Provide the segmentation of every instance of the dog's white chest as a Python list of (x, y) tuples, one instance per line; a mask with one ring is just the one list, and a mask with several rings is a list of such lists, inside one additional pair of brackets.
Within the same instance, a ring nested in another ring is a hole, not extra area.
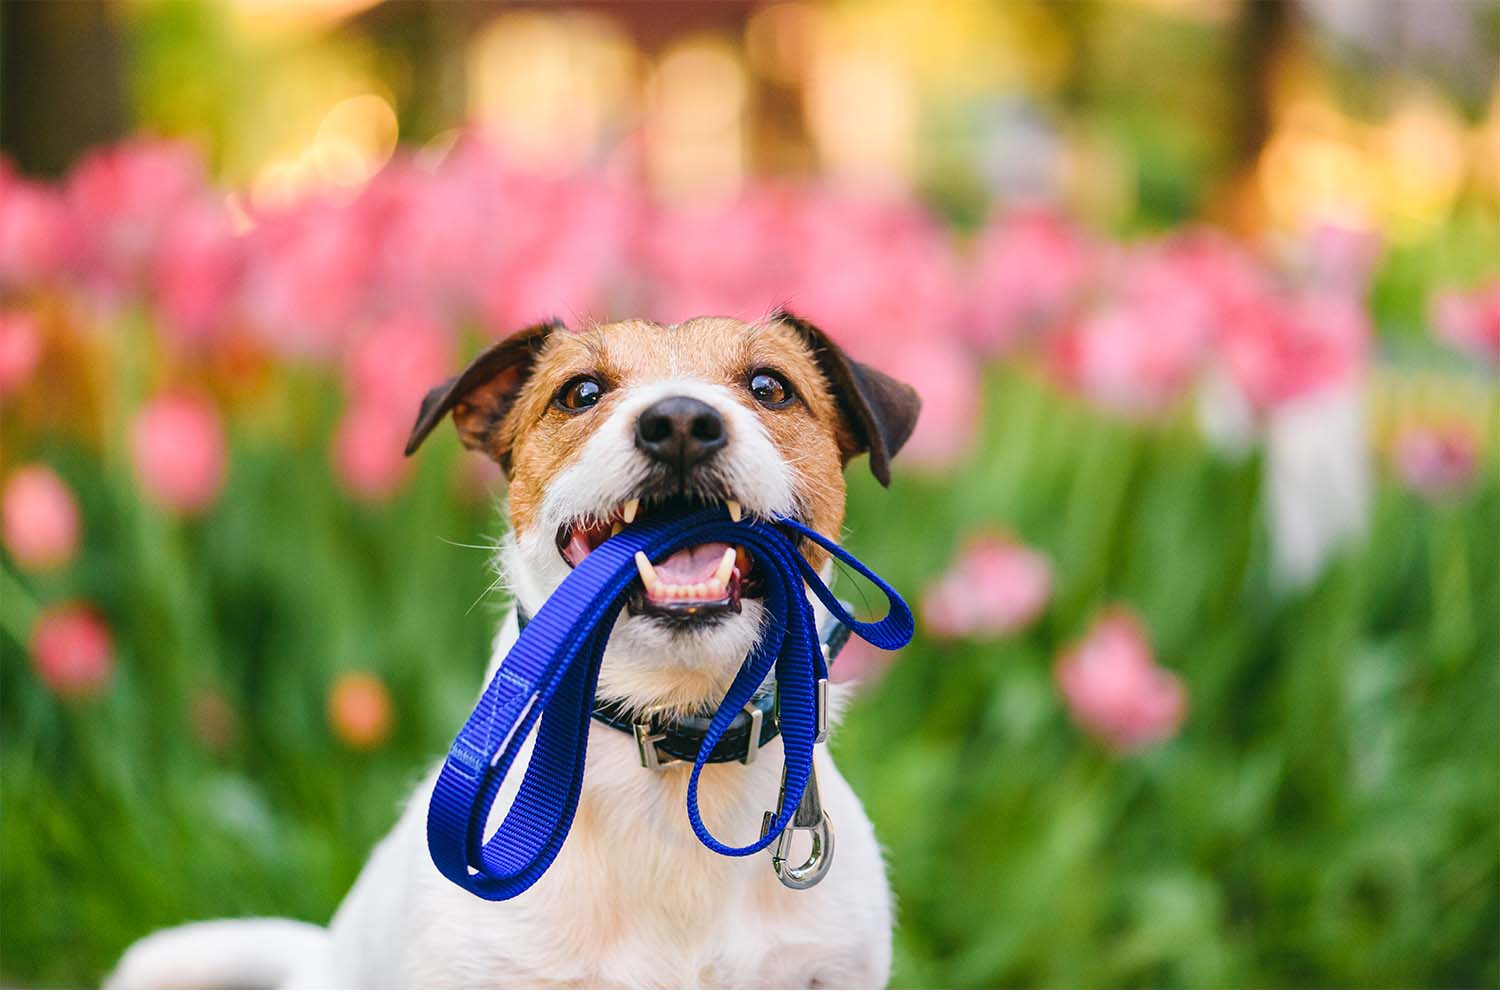
[[(682, 778), (645, 772), (626, 755), (601, 748), (590, 760), (583, 797), (568, 840), (547, 875), (520, 897), (497, 903), (476, 898), (443, 879), (425, 856), (424, 822), (427, 788), (419, 789), (397, 829), (378, 850), (334, 926), (340, 954), (337, 978), (375, 985), (621, 987), (730, 987), (883, 986), (889, 974), (891, 916), (885, 874), (872, 829), (853, 793), (820, 748), (818, 765), (827, 809), (837, 825), (838, 850), (831, 874), (814, 889), (793, 892), (777, 883), (765, 854), (735, 859), (711, 853), (692, 836), (683, 813)], [(702, 788), (705, 820), (727, 841), (749, 842), (758, 826), (757, 802), (773, 802), (780, 761), (767, 761), (764, 768), (716, 770)]]

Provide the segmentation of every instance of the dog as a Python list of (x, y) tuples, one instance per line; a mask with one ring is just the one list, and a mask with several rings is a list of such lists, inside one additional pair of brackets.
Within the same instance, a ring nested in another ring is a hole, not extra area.
[[(838, 829), (837, 858), (823, 882), (804, 892), (783, 887), (765, 854), (733, 859), (709, 852), (692, 832), (683, 806), (689, 767), (647, 768), (632, 736), (595, 721), (575, 821), (552, 867), (530, 890), (503, 902), (483, 901), (444, 879), (428, 856), (425, 821), (436, 770), (415, 790), (394, 830), (378, 845), (327, 928), (275, 919), (218, 920), (157, 932), (127, 950), (107, 986), (739, 987), (882, 988), (889, 978), (893, 909), (881, 851), (865, 811), (821, 743), (813, 759), (823, 805)], [(505, 337), (425, 398), (408, 445), (408, 455), (450, 414), (463, 445), (494, 458), (507, 477), (508, 531), (498, 551), (499, 572), (515, 599), (495, 641), (486, 683), (518, 635), (520, 612), (534, 613), (570, 571), (620, 524), (657, 505), (724, 505), (735, 517), (794, 517), (826, 537), (837, 538), (845, 515), (844, 466), (862, 453), (879, 482), (889, 485), (890, 461), (914, 429), (921, 401), (906, 384), (854, 360), (813, 324), (782, 310), (758, 322), (706, 316), (669, 326), (634, 319), (572, 331), (556, 320)], [(607, 643), (595, 698), (645, 719), (712, 713), (760, 634), (763, 612), (753, 559), (716, 542), (645, 563)], [(749, 843), (759, 838), (762, 813), (776, 804), (783, 761), (779, 738), (749, 761), (708, 765), (699, 783), (703, 820), (726, 843)], [(530, 758), (527, 744), (499, 794), (485, 837), (493, 833)], [(823, 551), (805, 544), (805, 556), (828, 579), (832, 564)]]

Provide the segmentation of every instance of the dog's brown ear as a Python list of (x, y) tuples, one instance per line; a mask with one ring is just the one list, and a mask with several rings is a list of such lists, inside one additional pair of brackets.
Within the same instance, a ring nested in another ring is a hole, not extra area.
[(845, 460), (868, 450), (871, 472), (884, 487), (890, 484), (890, 461), (909, 438), (915, 426), (921, 407), (920, 397), (912, 387), (874, 368), (851, 359), (823, 331), (804, 319), (782, 310), (774, 314), (772, 319), (796, 330), (810, 347), (819, 366), (828, 380), (854, 436), (854, 448), (844, 456)]
[(451, 411), (460, 439), (466, 448), (489, 452), (509, 474), (509, 453), (491, 450), (494, 432), (510, 408), (529, 374), (534, 360), (549, 336), (556, 330), (565, 328), (560, 320), (553, 319), (511, 334), (482, 353), (460, 374), (436, 386), (425, 395), (405, 449), (406, 456), (412, 455), (446, 414)]

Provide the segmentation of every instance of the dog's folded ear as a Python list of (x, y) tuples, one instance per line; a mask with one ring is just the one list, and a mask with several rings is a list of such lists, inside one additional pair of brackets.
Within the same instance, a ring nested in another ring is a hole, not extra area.
[(872, 367), (850, 359), (828, 335), (811, 323), (784, 310), (778, 310), (771, 319), (794, 329), (808, 345), (831, 387), (852, 432), (854, 446), (844, 457), (846, 461), (861, 452), (868, 451), (870, 468), (876, 479), (885, 487), (890, 484), (890, 461), (909, 438), (915, 426), (921, 407), (920, 397), (912, 387)]
[(436, 386), (426, 394), (405, 448), (405, 455), (411, 456), (446, 414), (451, 411), (460, 439), (466, 448), (489, 452), (508, 474), (509, 451), (496, 449), (494, 442), (495, 433), (529, 375), (536, 356), (552, 332), (566, 327), (560, 320), (554, 319), (511, 334), (482, 353), (460, 374)]

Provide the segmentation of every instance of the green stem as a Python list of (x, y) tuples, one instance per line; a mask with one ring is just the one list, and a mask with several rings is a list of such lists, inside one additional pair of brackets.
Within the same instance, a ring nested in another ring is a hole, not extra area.
[(1449, 668), (1461, 663), (1473, 640), (1472, 590), (1468, 570), (1467, 542), (1461, 510), (1447, 509), (1438, 511), (1429, 540), (1429, 564), (1432, 612), (1432, 644), (1434, 655), (1440, 664)]
[(18, 580), (2, 566), (0, 566), (0, 627), (23, 649), (27, 647), (34, 621), (40, 610), (39, 604)]

